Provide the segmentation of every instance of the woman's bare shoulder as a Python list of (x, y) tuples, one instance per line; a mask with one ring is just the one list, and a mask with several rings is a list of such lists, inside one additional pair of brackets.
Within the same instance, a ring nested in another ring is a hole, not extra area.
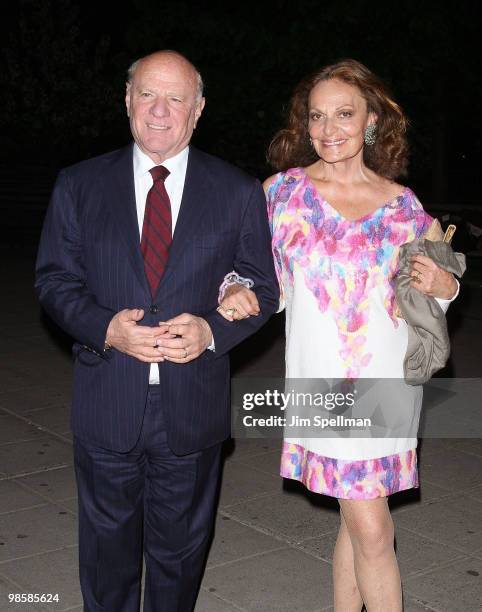
[(385, 195), (387, 200), (394, 199), (402, 194), (406, 191), (407, 187), (397, 182), (386, 179), (385, 178), (380, 186)]
[(279, 173), (275, 173), (277, 174), (272, 175), (263, 181), (263, 188), (266, 193), (272, 184), (276, 182), (277, 178), (279, 177)]

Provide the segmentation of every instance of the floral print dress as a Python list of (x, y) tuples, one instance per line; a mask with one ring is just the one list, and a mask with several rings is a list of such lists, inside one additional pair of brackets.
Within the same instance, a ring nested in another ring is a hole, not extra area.
[[(273, 253), (281, 291), (281, 307), (286, 307), (286, 378), (403, 378), (403, 361), (407, 345), (407, 327), (405, 321), (395, 316), (393, 278), (396, 272), (398, 249), (400, 245), (424, 234), (432, 220), (409, 187), (392, 200), (381, 205), (373, 212), (354, 221), (346, 219), (321, 196), (303, 168), (294, 168), (275, 176), (268, 190), (268, 211), (272, 234)], [(281, 467), (282, 477), (300, 480), (312, 491), (343, 499), (370, 499), (389, 495), (418, 485), (416, 438), (319, 438), (284, 439)], [(418, 423), (422, 400), (422, 388), (405, 385), (403, 398), (397, 398), (406, 418)]]

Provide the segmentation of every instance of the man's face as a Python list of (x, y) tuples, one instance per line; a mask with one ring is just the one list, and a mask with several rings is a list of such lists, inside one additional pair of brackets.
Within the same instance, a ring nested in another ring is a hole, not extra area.
[(204, 98), (198, 97), (196, 74), (192, 66), (177, 56), (166, 53), (159, 53), (142, 60), (136, 69), (131, 83), (127, 83), (126, 96), (126, 104), (132, 135), (139, 148), (158, 164), (180, 152), (189, 142), (205, 103)]

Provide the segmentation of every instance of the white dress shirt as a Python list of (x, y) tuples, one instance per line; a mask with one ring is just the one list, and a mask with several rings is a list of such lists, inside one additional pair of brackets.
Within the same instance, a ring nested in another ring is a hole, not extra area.
[[(170, 200), (172, 220), (172, 233), (174, 231), (180, 209), (186, 174), (189, 147), (186, 147), (175, 156), (164, 161), (162, 165), (168, 169), (170, 173), (165, 182), (165, 187)], [(145, 208), (147, 195), (153, 184), (153, 180), (149, 170), (159, 164), (155, 164), (150, 157), (141, 151), (137, 144), (134, 144), (133, 161), (136, 206), (139, 231), (139, 241), (141, 240)], [(157, 363), (152, 363), (150, 369), (149, 380), (149, 384), (159, 384), (159, 367)]]
[[(185, 180), (189, 148), (190, 147), (186, 147), (175, 156), (164, 161), (162, 164), (170, 173), (165, 181), (165, 187), (170, 200), (172, 219), (172, 233), (174, 231), (180, 209)], [(137, 144), (134, 144), (133, 164), (136, 204), (139, 232), (139, 240), (141, 239), (145, 208), (147, 195), (153, 184), (153, 180), (149, 170), (160, 164), (155, 164), (150, 157), (141, 151)]]

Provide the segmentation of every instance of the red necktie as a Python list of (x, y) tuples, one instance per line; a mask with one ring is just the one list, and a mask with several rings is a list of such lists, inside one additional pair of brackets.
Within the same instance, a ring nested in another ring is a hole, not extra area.
[(146, 275), (151, 289), (151, 294), (154, 296), (167, 264), (169, 250), (172, 240), (172, 221), (170, 201), (164, 183), (170, 172), (163, 166), (156, 166), (150, 170), (153, 180), (153, 184), (147, 195), (141, 242), (141, 251), (143, 255)]

